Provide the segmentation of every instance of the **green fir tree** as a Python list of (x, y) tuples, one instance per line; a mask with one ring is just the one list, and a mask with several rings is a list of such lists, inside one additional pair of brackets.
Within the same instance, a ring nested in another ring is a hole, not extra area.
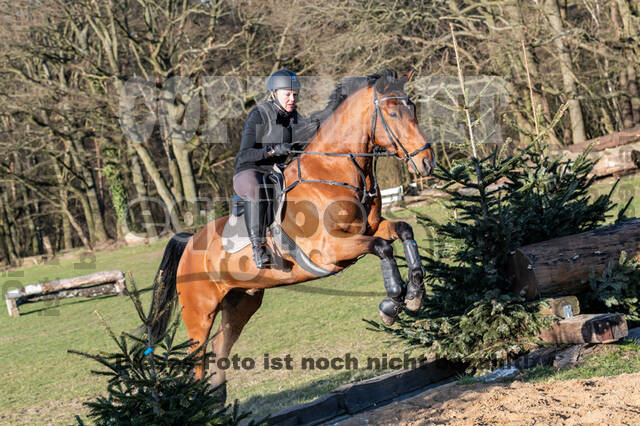
[[(117, 347), (117, 351), (109, 353), (90, 354), (71, 350), (69, 352), (91, 359), (102, 365), (102, 370), (92, 371), (92, 374), (108, 377), (107, 394), (84, 404), (90, 408), (89, 417), (96, 425), (236, 425), (250, 413), (239, 413), (237, 401), (231, 406), (225, 405), (220, 387), (215, 387), (208, 382), (209, 377), (199, 380), (194, 377), (194, 368), (203, 358), (198, 351), (190, 351), (193, 342), (176, 343), (175, 338), (180, 322), (179, 314), (163, 335), (153, 342), (150, 337), (151, 326), (161, 313), (153, 309), (145, 315), (135, 284), (130, 276), (129, 282), (133, 290), (128, 293), (143, 324), (136, 333), (123, 332), (118, 337), (99, 315), (107, 330)], [(79, 423), (84, 424), (80, 418), (76, 417)]]
[(538, 312), (538, 302), (528, 302), (511, 291), (514, 283), (507, 267), (510, 255), (518, 247), (558, 237), (591, 230), (604, 222), (612, 208), (611, 193), (592, 199), (587, 192), (594, 181), (588, 176), (595, 163), (585, 153), (573, 160), (549, 156), (532, 146), (506, 154), (507, 149), (495, 150), (484, 158), (462, 161), (448, 169), (441, 168), (434, 174), (450, 197), (445, 206), (456, 215), (445, 223), (438, 223), (417, 212), (419, 223), (428, 228), (435, 241), (425, 241), (421, 246), (421, 254), (426, 271), (427, 290), (422, 309), (416, 313), (402, 314), (398, 321), (399, 327), (387, 327), (375, 322), (370, 322), (376, 329), (385, 331), (414, 344), (423, 346), (436, 355), (466, 364), (467, 372), (479, 374), (508, 362), (537, 344), (536, 335), (550, 321)]

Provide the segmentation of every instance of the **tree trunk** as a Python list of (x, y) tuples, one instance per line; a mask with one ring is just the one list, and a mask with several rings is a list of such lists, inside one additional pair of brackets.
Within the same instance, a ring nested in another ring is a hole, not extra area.
[[(631, 100), (628, 96), (623, 96), (620, 103), (621, 108), (621, 112), (623, 123), (625, 129), (632, 127), (634, 123), (633, 111), (632, 106)], [(623, 69), (620, 73), (620, 79), (619, 83), (622, 90), (628, 91), (630, 84), (626, 70)]]
[(198, 207), (196, 202), (197, 200), (197, 193), (193, 171), (190, 158), (189, 152), (186, 148), (186, 144), (181, 142), (175, 142), (172, 144), (173, 150), (180, 173), (180, 178), (182, 182), (182, 188), (184, 196), (184, 201), (186, 202), (187, 206), (185, 211), (189, 211), (193, 214), (193, 218), (197, 217)]
[[(71, 232), (71, 225), (67, 216), (63, 212), (61, 216), (62, 244), (55, 244), (62, 250), (71, 250), (73, 247), (73, 240)], [(64, 184), (64, 177), (55, 159), (54, 158), (53, 163), (54, 172), (59, 185), (58, 189), (60, 204), (64, 206), (68, 206), (68, 192)], [(68, 154), (64, 156), (68, 159)]]
[(579, 100), (575, 99), (576, 93), (576, 83), (574, 78), (572, 61), (566, 44), (561, 34), (564, 30), (559, 8), (556, 0), (546, 0), (544, 4), (548, 18), (556, 35), (554, 42), (560, 63), (560, 68), (562, 75), (564, 91), (568, 100), (569, 116), (571, 124), (571, 134), (573, 143), (579, 143), (586, 140), (586, 135), (582, 113)]
[(146, 170), (154, 184), (163, 203), (166, 210), (164, 214), (170, 214), (171, 219), (171, 223), (177, 224), (178, 207), (172, 193), (169, 189), (164, 179), (152, 159), (146, 147), (139, 143), (129, 142), (144, 165)]
[(147, 190), (144, 181), (139, 159), (134, 150), (129, 147), (129, 155), (133, 182), (140, 201), (139, 203), (141, 210), (141, 215), (147, 238), (151, 239), (157, 237), (157, 232), (155, 227), (150, 205), (147, 200), (148, 196)]
[[(59, 184), (60, 198), (60, 202), (59, 206), (63, 214), (63, 221), (65, 217), (71, 226), (77, 233), (83, 244), (87, 249), (92, 250), (91, 240), (86, 237), (82, 228), (69, 209), (68, 203), (67, 190), (68, 186), (65, 182), (63, 174), (56, 160), (54, 158), (52, 162), (55, 174)], [(91, 218), (91, 214), (87, 215), (88, 204), (86, 200), (85, 201), (81, 195), (81, 202), (84, 201), (83, 206), (85, 209), (85, 217), (88, 222)]]
[[(533, 101), (535, 105), (531, 105), (532, 123), (534, 120), (533, 110), (541, 107), (543, 113), (543, 117), (538, 117), (539, 125), (550, 123), (552, 119), (548, 102), (545, 96), (535, 89), (535, 83), (541, 83), (537, 62), (534, 56), (532, 49), (527, 42), (529, 38), (522, 29), (525, 28), (525, 21), (518, 0), (513, 0), (506, 3), (504, 7), (507, 18), (513, 26), (512, 34), (514, 38), (513, 42), (525, 41), (525, 45), (524, 54), (526, 58), (533, 87)], [(511, 61), (511, 67), (514, 68), (518, 62), (521, 66), (514, 71), (518, 73), (521, 78), (526, 78), (526, 69), (523, 61)], [(548, 133), (552, 146), (560, 146), (561, 143), (557, 136), (554, 128), (549, 128)], [(528, 93), (518, 94), (529, 101), (529, 94), (527, 90)], [(500, 55), (499, 50), (494, 55)], [(498, 27), (494, 23), (493, 28)]]
[(91, 218), (93, 241), (98, 242), (103, 242), (107, 240), (108, 236), (105, 229), (102, 214), (102, 209), (98, 197), (96, 189), (96, 182), (91, 169), (90, 157), (82, 145), (81, 141), (72, 140), (66, 145), (71, 148), (70, 153), (76, 168), (80, 172), (83, 177), (84, 189), (89, 208), (84, 210), (88, 219)]
[(633, 20), (633, 14), (630, 8), (627, 0), (617, 0), (617, 3), (621, 18), (622, 22), (623, 30), (623, 37), (636, 37), (637, 33)]
[[(637, 99), (632, 99), (638, 97), (637, 74), (632, 59), (628, 64), (626, 68), (621, 70), (619, 77), (620, 89), (628, 93), (630, 96), (622, 96), (620, 100), (620, 106), (624, 128), (628, 128), (636, 124), (640, 123), (640, 104)], [(611, 5), (611, 19), (615, 28), (618, 38), (632, 38), (637, 36), (637, 32), (633, 20), (631, 11), (625, 0), (619, 0)], [(640, 51), (636, 43), (634, 49), (636, 56)]]
[(27, 191), (26, 187), (22, 192), (23, 198), (25, 217), (28, 232), (27, 239), (30, 250), (27, 252), (27, 247), (25, 247), (25, 253), (27, 253), (30, 255), (37, 255), (41, 253), (37, 229), (35, 223), (34, 223), (29, 200), (27, 196)]
[(591, 273), (600, 274), (612, 262), (618, 262), (621, 252), (625, 251), (628, 257), (640, 258), (640, 219), (633, 219), (623, 223), (599, 228), (595, 230), (529, 245), (516, 250), (509, 260), (509, 273), (515, 282), (514, 291), (525, 296), (530, 300), (540, 297), (551, 297), (577, 294), (589, 289), (589, 284), (585, 281)]
[[(73, 241), (71, 231), (71, 226), (70, 222), (68, 218), (65, 214), (61, 214), (62, 228), (62, 250), (69, 250), (73, 248)], [(60, 202), (67, 205), (66, 198)]]
[(7, 256), (10, 265), (18, 265), (19, 263), (18, 251), (12, 236), (10, 222), (6, 208), (8, 204), (8, 199), (7, 192), (2, 192), (2, 206), (0, 206), (0, 238), (2, 241), (4, 251)]
[[(61, 203), (64, 207), (63, 210), (68, 209), (69, 193), (70, 192), (74, 193), (77, 197), (81, 204), (89, 236), (89, 240), (92, 242), (96, 242), (94, 216), (92, 213), (90, 204), (86, 192), (79, 190), (66, 181), (65, 173), (61, 170), (59, 165), (55, 158), (52, 162), (56, 176), (60, 189), (60, 197)], [(72, 148), (66, 140), (65, 145), (68, 150), (64, 158), (65, 162), (71, 167), (69, 161), (73, 162), (76, 169), (83, 168), (77, 157), (72, 152)]]
[(182, 206), (184, 199), (184, 195), (181, 175), (180, 174), (180, 170), (174, 154), (169, 146), (166, 150), (166, 155), (168, 163), (169, 168), (169, 172), (171, 176), (172, 181), (172, 185), (171, 189), (173, 196), (176, 201), (176, 206)]
[(627, 90), (631, 96), (632, 115), (634, 124), (640, 124), (640, 101), (638, 100), (639, 92), (638, 90), (637, 75), (635, 67), (632, 63), (627, 66), (627, 71), (628, 83)]
[(63, 212), (69, 220), (71, 226), (75, 230), (81, 241), (84, 247), (91, 251), (93, 248), (91, 243), (89, 239), (85, 235), (80, 224), (77, 221), (67, 206), (61, 206)]

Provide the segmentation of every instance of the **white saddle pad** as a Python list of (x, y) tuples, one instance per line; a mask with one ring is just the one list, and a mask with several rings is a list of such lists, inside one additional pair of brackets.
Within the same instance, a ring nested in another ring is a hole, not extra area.
[[(250, 244), (248, 233), (243, 215), (239, 217), (231, 214), (223, 230), (222, 237), (222, 248), (229, 253), (235, 253), (241, 250)], [(280, 224), (281, 213), (286, 199), (286, 194), (282, 196), (276, 209), (274, 224)], [(267, 236), (271, 234), (271, 226), (269, 226), (266, 232)], [(279, 173), (282, 173), (278, 167), (274, 165), (274, 170)]]
[(234, 253), (239, 251), (250, 244), (248, 233), (243, 216), (238, 217), (232, 214), (225, 225), (222, 235), (222, 246), (225, 251), (229, 253)]

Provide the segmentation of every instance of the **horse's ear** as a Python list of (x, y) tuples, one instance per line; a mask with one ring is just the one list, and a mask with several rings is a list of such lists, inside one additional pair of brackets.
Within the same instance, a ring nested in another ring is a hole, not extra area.
[(412, 68), (410, 71), (405, 74), (407, 82), (408, 81), (410, 81), (413, 76), (415, 72), (415, 69)]
[(377, 92), (382, 94), (390, 91), (392, 82), (391, 82), (387, 76), (388, 75), (384, 75), (382, 76), (376, 80), (375, 84), (375, 88)]
[(405, 74), (402, 75), (399, 80), (403, 85), (409, 81), (410, 81), (413, 75), (414, 75), (415, 69), (411, 69), (410, 71)]
[(399, 77), (396, 71), (387, 69), (380, 73), (380, 77), (376, 80), (375, 86), (376, 90), (380, 93), (389, 93), (397, 90), (402, 91), (403, 87), (406, 82), (405, 75)]

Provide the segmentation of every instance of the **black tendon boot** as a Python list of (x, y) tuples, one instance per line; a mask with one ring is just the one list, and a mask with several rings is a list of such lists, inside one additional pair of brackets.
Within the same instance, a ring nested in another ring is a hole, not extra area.
[(266, 203), (260, 202), (253, 202), (249, 200), (244, 200), (244, 214), (245, 222), (253, 249), (254, 259), (257, 269), (263, 269), (268, 268), (271, 260), (266, 250), (266, 239), (265, 235), (266, 231)]

